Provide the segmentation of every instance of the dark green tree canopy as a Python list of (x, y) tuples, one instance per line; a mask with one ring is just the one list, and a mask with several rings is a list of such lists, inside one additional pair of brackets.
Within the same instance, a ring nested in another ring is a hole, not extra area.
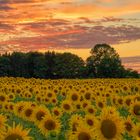
[(33, 52), (24, 53), (20, 52), (14, 52), (11, 54), (5, 53), (7, 54), (0, 55), (0, 76), (22, 77), (29, 78), (33, 78), (31, 77), (38, 78), (56, 79), (61, 78), (110, 78), (133, 77), (138, 78), (139, 76), (138, 72), (134, 71), (130, 69), (126, 69), (122, 66), (120, 57), (117, 53), (114, 48), (113, 48), (107, 44), (96, 44), (91, 50), (91, 56), (87, 58), (86, 62), (85, 63), (83, 59), (76, 55), (71, 53), (59, 53), (51, 52), (49, 51), (45, 53)]
[(59, 54), (56, 56), (55, 67), (55, 75), (59, 77), (60, 78), (64, 77), (69, 78), (73, 78), (78, 77), (76, 78), (80, 77), (80, 76), (83, 71), (82, 71), (84, 67), (84, 62), (81, 58), (76, 55), (69, 53), (62, 53), (64, 54)]
[(123, 67), (121, 63), (121, 61), (118, 54), (115, 50), (115, 49), (110, 46), (106, 44), (98, 44), (96, 45), (92, 48), (90, 54), (91, 52), (91, 56), (88, 58), (87, 59), (87, 64), (88, 70), (90, 74), (90, 75), (94, 75), (96, 77), (111, 77), (109, 78), (118, 77), (122, 77), (122, 73)]

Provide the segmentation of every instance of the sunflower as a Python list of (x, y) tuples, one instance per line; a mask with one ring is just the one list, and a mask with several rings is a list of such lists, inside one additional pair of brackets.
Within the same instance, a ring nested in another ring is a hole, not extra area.
[(93, 105), (89, 105), (85, 108), (85, 112), (88, 114), (94, 115), (96, 111), (94, 106)]
[(103, 98), (101, 99), (102, 98), (97, 98), (96, 101), (96, 106), (101, 109), (103, 109), (105, 107), (106, 103), (106, 102)]
[(74, 133), (72, 132), (68, 133), (68, 140), (93, 140), (95, 138), (94, 131), (85, 126), (81, 125), (82, 126), (78, 127), (76, 132)]
[(120, 140), (122, 136), (121, 133), (123, 132), (124, 128), (123, 120), (120, 117), (118, 113), (119, 112), (114, 112), (114, 108), (112, 112), (112, 107), (108, 107), (108, 108), (103, 109), (101, 115), (97, 121), (95, 126), (96, 126), (95, 132), (97, 135), (98, 139), (105, 140)]
[(33, 96), (31, 92), (27, 91), (25, 92), (23, 93), (25, 94), (23, 94), (25, 98), (32, 98), (32, 96)]
[(73, 110), (71, 101), (67, 100), (64, 100), (61, 105), (63, 113), (64, 112), (71, 113)]
[(140, 140), (140, 123), (138, 123), (134, 129), (134, 135), (133, 135), (136, 140)]
[(81, 103), (82, 108), (84, 109), (90, 105), (91, 103), (91, 102), (87, 100), (83, 100)]
[(72, 102), (76, 102), (80, 100), (80, 97), (78, 92), (76, 92), (72, 91), (74, 92), (69, 92), (68, 97), (68, 99)]
[(50, 99), (55, 97), (56, 95), (54, 92), (50, 91), (49, 90), (46, 94), (46, 97)]
[(37, 101), (39, 103), (43, 102), (42, 101), (42, 95), (39, 94), (35, 96), (35, 101)]
[(111, 95), (110, 100), (111, 98), (111, 104), (115, 106), (117, 105), (117, 95)]
[(10, 101), (15, 99), (15, 94), (13, 93), (9, 93), (8, 96), (8, 100), (10, 100)]
[(62, 114), (62, 110), (58, 107), (54, 107), (52, 110), (52, 115), (56, 117), (57, 118), (59, 118)]
[(31, 140), (32, 139), (29, 135), (29, 131), (31, 130), (22, 129), (24, 128), (20, 125), (15, 126), (15, 122), (13, 125), (13, 127), (8, 127), (7, 131), (4, 131), (6, 132), (1, 135), (1, 140)]
[(126, 101), (124, 101), (126, 106), (129, 107), (130, 107), (133, 102), (134, 97), (130, 95), (128, 96), (127, 96), (123, 99)]
[(75, 112), (82, 110), (82, 102), (78, 101), (77, 102), (73, 104), (73, 105), (74, 110), (72, 111), (77, 111)]
[(26, 105), (25, 105), (24, 109), (21, 115), (23, 115), (21, 117), (26, 120), (31, 121), (33, 121), (33, 117), (32, 119), (34, 112), (34, 108), (30, 106)]
[(22, 101), (16, 104), (15, 105), (14, 110), (14, 114), (18, 116), (21, 116), (23, 111), (24, 111), (25, 106), (25, 102)]
[(138, 118), (139, 120), (140, 118), (140, 102), (137, 101), (133, 103), (130, 109), (131, 110), (131, 114)]
[(85, 124), (91, 128), (92, 129), (96, 128), (95, 127), (96, 122), (95, 121), (97, 120), (95, 116), (91, 115), (85, 115), (84, 120), (85, 123), (83, 124)]
[(3, 103), (7, 101), (8, 99), (7, 95), (4, 93), (0, 93), (0, 103)]
[(139, 93), (134, 96), (134, 101), (140, 101), (140, 97)]
[(50, 104), (51, 103), (54, 105), (58, 104), (56, 103), (58, 102), (56, 97), (54, 97), (50, 100)]
[(110, 94), (113, 94), (113, 91), (110, 90), (105, 93), (105, 97), (108, 98), (112, 95)]
[(38, 126), (42, 134), (46, 135), (44, 136), (49, 136), (47, 135), (51, 132), (55, 132), (53, 133), (58, 134), (59, 133), (61, 128), (61, 124), (60, 124), (59, 120), (54, 117), (50, 116), (45, 116)]
[(81, 124), (85, 123), (84, 122), (84, 120), (80, 115), (76, 114), (73, 114), (75, 115), (72, 115), (69, 122), (71, 132), (72, 131), (73, 132), (77, 131), (77, 128), (81, 126)]
[(8, 112), (12, 112), (13, 113), (14, 112), (14, 108), (15, 104), (11, 102), (6, 102), (2, 105), (4, 105), (4, 111)]
[(127, 93), (132, 91), (131, 90), (129, 86), (130, 85), (125, 85), (121, 87), (123, 93)]
[(40, 106), (36, 108), (34, 109), (36, 110), (34, 110), (32, 118), (33, 118), (34, 122), (39, 123), (43, 118), (44, 117), (47, 115), (48, 116), (50, 116), (50, 113), (48, 109), (44, 106)]
[(118, 106), (122, 107), (124, 104), (124, 97), (122, 96), (118, 96), (117, 99), (117, 106)]
[(83, 96), (85, 98), (83, 99), (90, 100), (91, 100), (92, 94), (91, 92), (85, 92)]
[(5, 130), (5, 128), (7, 120), (5, 116), (0, 114), (0, 133)]
[(130, 116), (128, 117), (127, 118), (124, 122), (125, 130), (125, 131), (129, 133), (127, 134), (132, 134), (133, 136), (135, 125), (132, 120)]
[(20, 95), (21, 91), (22, 92), (21, 88), (17, 88), (16, 90), (16, 94), (19, 95)]

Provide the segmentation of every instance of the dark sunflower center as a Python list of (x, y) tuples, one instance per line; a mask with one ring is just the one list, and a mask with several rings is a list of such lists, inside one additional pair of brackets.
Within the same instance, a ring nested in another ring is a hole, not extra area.
[(72, 131), (77, 131), (77, 126), (78, 124), (77, 123), (73, 123), (72, 127)]
[(68, 104), (64, 104), (63, 108), (64, 106), (64, 109), (69, 110), (70, 109), (70, 105)]
[(44, 125), (46, 129), (50, 130), (54, 130), (56, 126), (55, 122), (52, 120), (48, 120), (44, 123), (46, 124)]
[(80, 104), (76, 105), (77, 109), (80, 109), (82, 107), (79, 105)]
[(135, 87), (135, 91), (137, 92), (139, 90), (138, 87)]
[(90, 93), (86, 93), (85, 96), (86, 99), (89, 100), (91, 96), (91, 94)]
[(22, 107), (24, 106), (19, 106), (18, 109), (19, 114), (22, 110), (24, 108)]
[(28, 117), (30, 117), (32, 113), (32, 110), (30, 109), (28, 109), (25, 111), (25, 115)]
[(89, 108), (88, 111), (90, 113), (94, 113), (94, 110), (91, 108)]
[(18, 88), (17, 93), (20, 93), (22, 91), (19, 89)]
[(116, 99), (114, 97), (113, 99), (113, 103), (116, 103)]
[(93, 126), (93, 122), (90, 118), (89, 120), (88, 118), (87, 123), (89, 126)]
[(106, 93), (106, 97), (109, 97), (111, 95), (107, 94)]
[(36, 113), (36, 116), (37, 120), (41, 121), (45, 115), (46, 114), (42, 111), (40, 111)]
[(130, 105), (131, 101), (131, 99), (127, 99), (126, 102), (127, 105)]
[(117, 129), (115, 123), (111, 120), (103, 120), (102, 124), (101, 125), (101, 131), (105, 138), (110, 139), (114, 138), (117, 132)]
[(4, 96), (0, 96), (0, 101), (5, 101), (5, 97)]
[(99, 102), (98, 105), (100, 108), (103, 108), (103, 103), (101, 102)]
[(123, 104), (123, 100), (122, 99), (118, 99), (118, 103), (121, 104)]
[(73, 94), (72, 97), (71, 97), (73, 101), (77, 101), (78, 100), (78, 96), (75, 94)]
[(51, 101), (54, 103), (56, 103), (56, 100), (54, 99)]
[(83, 103), (83, 107), (85, 108), (88, 104), (87, 103)]
[(125, 127), (127, 131), (131, 131), (132, 129), (132, 125), (128, 122), (126, 122), (125, 125)]
[(140, 137), (140, 131), (138, 131), (138, 137)]
[(59, 115), (59, 111), (55, 110), (54, 113), (57, 117)]
[(81, 132), (80, 134), (79, 132), (78, 139), (79, 140), (90, 140), (91, 138), (89, 134), (85, 132)]
[(13, 97), (13, 95), (10, 95), (9, 98), (12, 99)]
[(10, 109), (13, 110), (14, 106), (13, 108), (13, 105), (10, 105)]
[(135, 105), (134, 107), (134, 111), (133, 109), (135, 115), (140, 115), (140, 105)]
[(5, 139), (6, 140), (23, 140), (23, 139), (20, 135), (16, 134), (12, 134), (8, 135)]
[(48, 93), (48, 97), (52, 97), (52, 93)]
[(127, 87), (124, 87), (125, 92), (127, 89)]

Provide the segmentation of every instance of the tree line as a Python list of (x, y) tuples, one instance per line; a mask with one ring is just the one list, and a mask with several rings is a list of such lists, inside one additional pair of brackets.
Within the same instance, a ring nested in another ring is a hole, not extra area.
[(1, 77), (5, 76), (12, 77), (39, 78), (51, 79), (70, 78), (124, 78), (128, 77), (139, 78), (139, 76), (138, 72), (131, 69), (127, 69), (122, 65), (121, 60), (118, 54), (115, 50), (114, 48), (107, 44), (96, 44), (91, 50), (91, 56), (90, 56), (84, 61), (83, 59), (76, 55), (71, 53), (61, 53), (51, 52), (49, 51), (44, 53), (36, 52), (30, 52), (26, 53), (18, 52), (13, 52), (12, 54), (6, 53), (2, 55), (0, 55), (0, 75)]

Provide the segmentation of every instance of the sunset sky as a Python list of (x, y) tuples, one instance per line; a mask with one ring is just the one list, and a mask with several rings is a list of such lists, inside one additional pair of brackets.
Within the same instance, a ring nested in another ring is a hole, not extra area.
[(129, 57), (129, 61), (125, 60), (125, 65), (126, 65), (140, 71), (140, 0), (0, 0), (0, 53), (16, 51), (41, 51), (54, 50), (59, 52), (63, 52), (67, 51), (72, 52), (80, 56), (85, 60), (89, 55), (89, 51), (95, 44), (100, 43), (107, 43), (114, 47), (117, 51), (121, 57)]

